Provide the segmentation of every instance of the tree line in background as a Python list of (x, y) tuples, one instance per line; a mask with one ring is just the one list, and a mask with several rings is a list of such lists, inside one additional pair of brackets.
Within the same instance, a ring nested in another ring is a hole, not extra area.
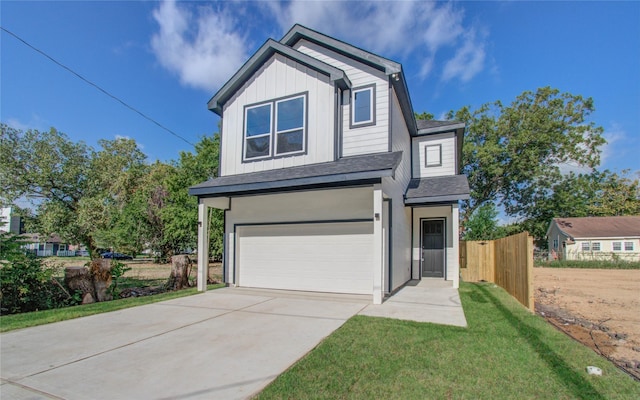
[[(551, 219), (557, 217), (640, 215), (640, 188), (638, 176), (632, 177), (627, 169), (619, 173), (599, 169), (602, 146), (606, 143), (602, 128), (588, 119), (595, 110), (593, 99), (562, 92), (554, 88), (544, 87), (534, 92), (525, 91), (507, 106), (499, 101), (485, 104), (474, 110), (464, 107), (447, 115), (448, 119), (463, 121), (466, 125), (462, 159), (462, 171), (468, 178), (471, 191), (470, 199), (461, 203), (461, 225), (466, 240), (487, 240), (527, 231), (538, 240), (538, 245), (547, 246), (544, 238)], [(497, 221), (499, 207), (507, 217), (518, 222), (507, 226), (499, 226)]]
[[(30, 231), (44, 234), (57, 233), (67, 242), (85, 244), (93, 257), (97, 257), (97, 248), (104, 247), (136, 254), (147, 248), (165, 259), (176, 253), (197, 247), (197, 199), (188, 195), (188, 187), (218, 175), (219, 135), (205, 136), (196, 144), (193, 152), (181, 152), (177, 161), (150, 163), (133, 139), (99, 140), (99, 150), (80, 142), (74, 143), (64, 134), (52, 128), (49, 132), (16, 130), (2, 123), (0, 142), (0, 201), (11, 203), (25, 197), (36, 200), (37, 207), (27, 222)], [(461, 225), (463, 236), (466, 240), (491, 239), (526, 230), (536, 238), (543, 239), (552, 217), (602, 216), (640, 214), (639, 180), (628, 175), (628, 171), (619, 173), (598, 170), (602, 147), (605, 143), (603, 128), (588, 120), (594, 109), (593, 100), (546, 87), (533, 92), (525, 91), (507, 106), (499, 101), (483, 105), (475, 110), (465, 107), (448, 114), (447, 119), (463, 121), (466, 125), (461, 172), (469, 178), (471, 196), (461, 204)], [(222, 253), (223, 219), (220, 211), (212, 209), (210, 217), (210, 255), (218, 258)], [(519, 222), (506, 226), (498, 226), (498, 207), (504, 211), (505, 216)], [(432, 113), (415, 114), (418, 119), (434, 119)]]
[[(85, 245), (93, 258), (98, 257), (98, 248), (112, 248), (117, 251), (136, 254), (148, 249), (159, 258), (167, 259), (174, 254), (197, 247), (197, 199), (187, 194), (189, 187), (217, 175), (219, 144), (219, 135), (204, 137), (195, 145), (194, 152), (181, 152), (177, 161), (148, 163), (146, 157), (133, 139), (99, 140), (100, 149), (95, 149), (82, 142), (73, 142), (64, 134), (53, 128), (45, 133), (35, 130), (21, 131), (2, 124), (0, 142), (0, 199), (10, 204), (21, 198), (31, 199), (36, 206), (35, 211), (22, 210), (28, 231), (44, 234), (57, 233), (65, 242)], [(219, 256), (222, 251), (222, 215), (215, 210), (211, 210), (211, 257)]]

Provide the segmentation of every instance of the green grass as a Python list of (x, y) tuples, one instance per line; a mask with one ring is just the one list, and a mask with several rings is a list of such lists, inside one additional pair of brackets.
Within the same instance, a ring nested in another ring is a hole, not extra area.
[[(354, 317), (260, 393), (258, 399), (306, 399), (310, 398), (353, 399), (635, 399), (640, 398), (640, 384), (620, 371), (611, 363), (553, 328), (542, 319), (524, 309), (502, 289), (492, 284), (461, 283), (460, 293), (469, 327), (463, 328), (361, 316)], [(603, 377), (589, 376), (584, 368), (592, 364), (603, 369)]]
[[(0, 317), (0, 332), (5, 332), (13, 330), (46, 324), (102, 313), (119, 310), (132, 307), (198, 294), (196, 287), (182, 290), (169, 292), (150, 296), (135, 297), (105, 302), (55, 309), (19, 314), (9, 315)], [(207, 286), (210, 290), (219, 288), (225, 286), (222, 284)]]
[(636, 261), (613, 261), (603, 260), (599, 261), (585, 260), (558, 260), (554, 261), (536, 261), (535, 265), (536, 267), (559, 268), (572, 268), (595, 269), (640, 269), (640, 262)]

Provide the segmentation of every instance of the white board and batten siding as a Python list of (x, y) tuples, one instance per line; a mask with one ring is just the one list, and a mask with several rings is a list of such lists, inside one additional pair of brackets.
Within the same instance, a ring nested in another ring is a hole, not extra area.
[[(456, 174), (456, 138), (453, 132), (440, 134), (428, 135), (413, 138), (413, 169), (414, 177), (419, 178), (443, 176), (451, 176)], [(441, 145), (441, 166), (426, 166), (426, 146)]]
[[(221, 164), (221, 176), (231, 175), (332, 161), (334, 154), (334, 87), (327, 76), (276, 53), (271, 59), (264, 64), (224, 106), (223, 114)], [(244, 106), (280, 98), (305, 92), (308, 92), (307, 117), (307, 133), (306, 154), (242, 163), (244, 134)]]
[(347, 101), (342, 107), (342, 156), (348, 156), (384, 152), (389, 151), (389, 133), (388, 129), (389, 111), (388, 79), (385, 73), (313, 43), (303, 39), (294, 44), (294, 49), (306, 54), (342, 70), (346, 73), (354, 88), (375, 84), (375, 125), (350, 129), (350, 106)]
[(372, 187), (282, 193), (234, 198), (226, 217), (228, 281), (237, 286), (344, 293), (371, 294), (373, 282), (373, 191)]
[(391, 290), (396, 289), (410, 279), (411, 263), (411, 209), (404, 206), (404, 192), (411, 178), (411, 166), (409, 154), (411, 146), (411, 140), (396, 94), (392, 91), (391, 115), (392, 141), (392, 151), (402, 151), (404, 155), (396, 169), (394, 177), (385, 177), (382, 182), (383, 192), (391, 198), (392, 230)]

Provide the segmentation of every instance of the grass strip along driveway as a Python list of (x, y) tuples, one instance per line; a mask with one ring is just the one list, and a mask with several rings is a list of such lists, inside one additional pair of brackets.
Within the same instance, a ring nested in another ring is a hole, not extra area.
[[(77, 318), (139, 306), (186, 296), (194, 295), (199, 293), (196, 288), (177, 290), (149, 296), (133, 297), (104, 302), (54, 309), (18, 314), (4, 316), (0, 317), (0, 332), (4, 332), (56, 322)], [(225, 286), (222, 284), (208, 285), (208, 290), (216, 289)]]
[[(619, 370), (611, 363), (553, 328), (542, 319), (524, 309), (502, 289), (492, 284), (475, 284), (463, 283), (459, 289), (469, 328), (463, 328), (360, 316), (354, 317), (270, 385), (259, 395), (259, 399), (285, 398), (298, 399), (308, 398), (483, 399), (640, 399), (640, 384)], [(603, 377), (589, 376), (585, 370), (591, 364), (603, 369)]]

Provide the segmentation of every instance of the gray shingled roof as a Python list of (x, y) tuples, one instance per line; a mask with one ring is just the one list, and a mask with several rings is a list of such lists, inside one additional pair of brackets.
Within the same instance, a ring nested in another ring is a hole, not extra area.
[(266, 191), (313, 185), (335, 186), (352, 182), (372, 180), (393, 175), (402, 155), (402, 152), (390, 152), (343, 158), (336, 161), (309, 165), (250, 173), (218, 177), (189, 188), (189, 194), (204, 197), (214, 197), (227, 196), (241, 193)]
[(453, 176), (432, 177), (428, 178), (411, 179), (405, 194), (405, 205), (415, 204), (446, 202), (468, 199), (470, 191), (466, 175), (455, 175)]
[(628, 238), (635, 237), (640, 237), (640, 216), (611, 216), (609, 217), (586, 217), (564, 218), (555, 218), (553, 219), (561, 231), (573, 238), (591, 238), (624, 237)]

